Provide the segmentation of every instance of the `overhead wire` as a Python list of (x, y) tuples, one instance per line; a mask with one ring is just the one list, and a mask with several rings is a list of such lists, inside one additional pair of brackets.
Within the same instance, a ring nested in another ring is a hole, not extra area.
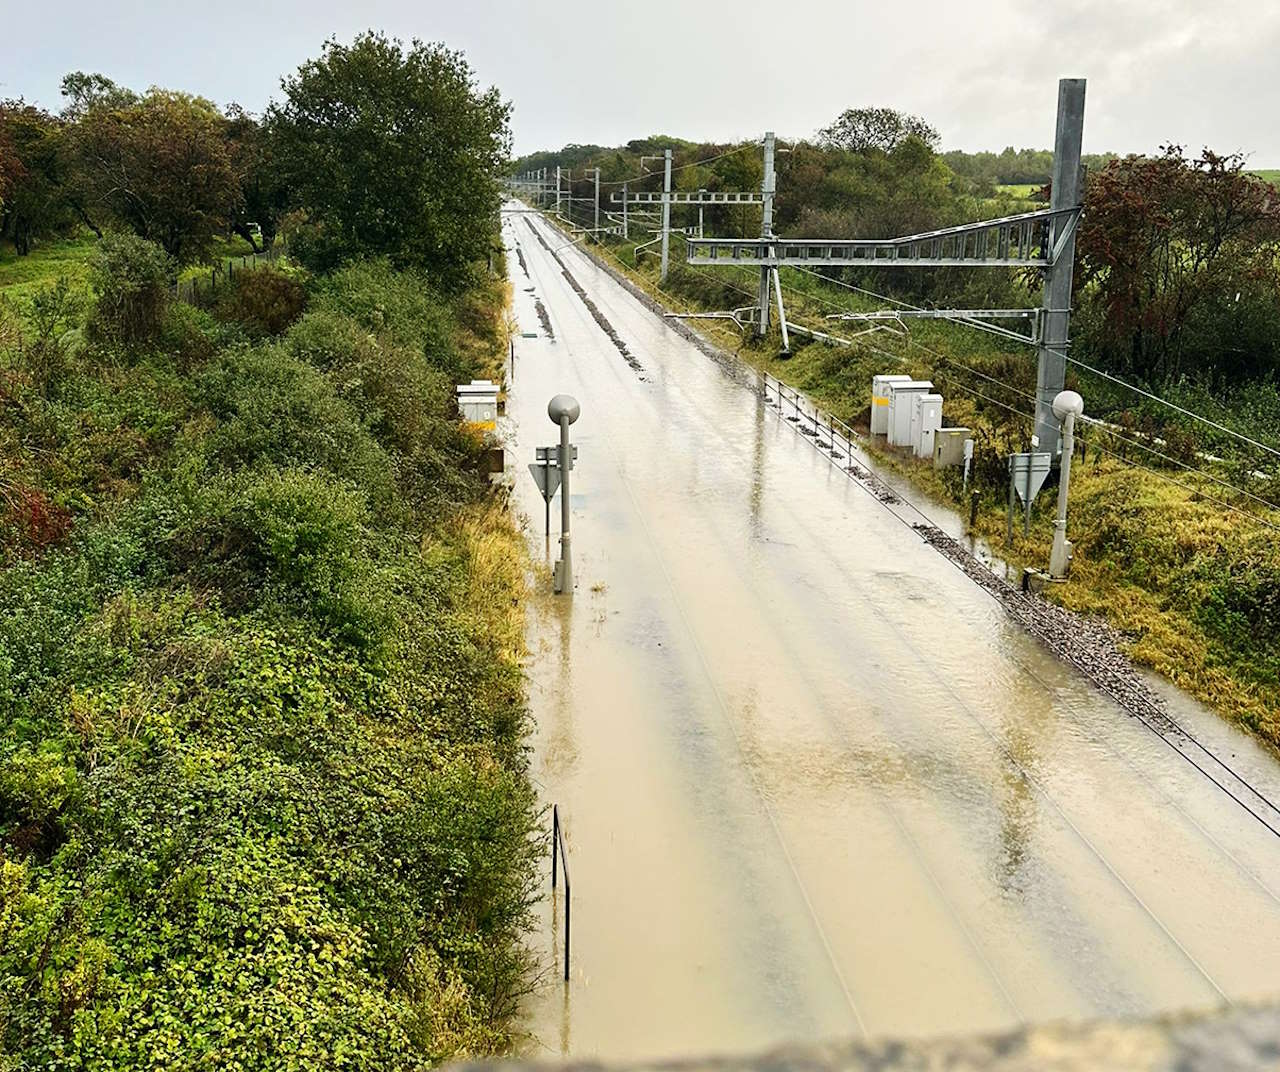
[[(1190, 465), (1171, 456), (1146, 445), (1137, 440), (1122, 435), (1096, 419), (1092, 418), (1084, 418), (1085, 422), (1097, 427), (1103, 432), (1118, 440), (1179, 467), (1185, 471), (1194, 474), (1222, 487), (1226, 488), (1258, 504), (1266, 509), (1275, 510), (1277, 505), (1268, 500), (1217, 476), (1205, 469)], [(955, 365), (971, 373), (1001, 386), (1023, 397), (1028, 398), (1032, 401), (1036, 401), (1035, 396), (1029, 395), (1010, 384), (965, 365), (949, 355), (940, 352), (908, 336), (906, 341), (906, 345), (920, 350), (946, 363)], [(885, 297), (849, 284), (800, 268), (799, 270), (823, 280), (847, 287), (875, 297)], [(839, 308), (839, 306), (819, 295), (813, 295), (784, 284), (783, 289), (807, 298), (811, 298), (823, 304), (833, 308)], [(1231, 507), (1246, 516), (1258, 520), (1269, 527), (1277, 527), (1261, 519), (1257, 518), (1254, 514)], [(1124, 462), (1129, 463), (1129, 459), (1114, 452), (1105, 451)], [(1163, 475), (1153, 468), (1148, 466), (1139, 466), (1158, 475)], [(906, 303), (898, 302), (894, 299), (886, 298), (884, 299), (911, 308), (919, 308), (912, 306), (906, 306)], [(1204, 418), (1199, 418), (1217, 427), (1223, 427)], [(1187, 485), (1177, 481), (1172, 481), (1182, 487), (1187, 488)], [(1211, 496), (1205, 496), (1219, 502), (1224, 501)], [(1262, 444), (1256, 444), (1266, 449), (1271, 449)], [(1244, 437), (1240, 437), (1252, 442), (1257, 442)], [(975, 326), (965, 322), (965, 326)], [(1232, 430), (1223, 428), (1224, 431), (1230, 432)], [(1163, 401), (1152, 395), (1157, 401)], [(1204, 495), (1202, 491), (1196, 493)], [(885, 351), (877, 351), (883, 353)], [(1133, 464), (1140, 464), (1135, 462)]]
[[(1066, 361), (1091, 373), (1194, 420), (1279, 458), (1280, 449), (1259, 441), (1247, 435), (1161, 397), (1068, 354)], [(836, 285), (903, 308), (919, 312), (923, 308), (811, 270), (799, 265), (792, 265), (796, 270)], [(944, 318), (951, 322), (979, 330), (991, 330), (984, 325), (959, 318)]]
[(1091, 373), (1127, 389), (1224, 433), (1236, 438), (1280, 459), (1280, 450), (1250, 437), (1136, 386), (1100, 369), (1094, 367), (1076, 358), (1068, 356), (1067, 361)]
[[(756, 147), (757, 142), (746, 142), (736, 148), (708, 157), (678, 165), (673, 164), (672, 173), (709, 163), (735, 155)], [(663, 175), (665, 168), (642, 172), (640, 175), (618, 180), (601, 181), (601, 186), (617, 186), (632, 182), (636, 182), (655, 175)], [(655, 154), (643, 154), (650, 157)]]

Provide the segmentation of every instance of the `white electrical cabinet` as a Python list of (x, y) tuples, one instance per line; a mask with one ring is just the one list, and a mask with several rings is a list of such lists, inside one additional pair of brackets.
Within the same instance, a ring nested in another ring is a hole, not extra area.
[(498, 403), (499, 385), (489, 380), (473, 380), (470, 384), (456, 385), (459, 412), (463, 420), (478, 425), (485, 430), (494, 430), (496, 426)]
[(916, 396), (912, 414), (911, 441), (916, 457), (932, 458), (935, 432), (942, 426), (942, 418), (943, 396), (936, 394), (922, 394)]
[(908, 380), (889, 384), (889, 396), (887, 438), (888, 444), (894, 446), (912, 446), (911, 433), (912, 414), (916, 396), (931, 393), (933, 386), (932, 382)]
[(911, 377), (904, 375), (875, 375), (872, 382), (871, 407), (869, 426), (872, 435), (885, 435), (888, 430), (889, 404), (889, 385), (893, 383), (910, 382)]

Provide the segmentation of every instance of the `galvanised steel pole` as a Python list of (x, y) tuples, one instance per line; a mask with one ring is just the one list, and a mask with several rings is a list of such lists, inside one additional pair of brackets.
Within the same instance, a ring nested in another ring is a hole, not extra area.
[(600, 167), (594, 168), (594, 233), (595, 241), (599, 244), (600, 238)]
[(624, 241), (628, 240), (629, 236), (628, 219), (628, 206), (627, 202), (628, 192), (628, 185), (625, 181), (622, 185), (622, 236)]
[(556, 170), (555, 210), (555, 214), (559, 216), (561, 211), (560, 207), (561, 201), (560, 195), (561, 185), (561, 167), (557, 165)]
[(556, 594), (565, 593), (573, 594), (570, 523), (571, 519), (570, 502), (570, 475), (572, 467), (572, 452), (569, 435), (569, 428), (580, 416), (580, 404), (571, 396), (561, 394), (553, 397), (549, 403), (547, 411), (549, 419), (560, 427), (560, 441), (558, 458), (561, 478), (560, 490), (561, 498), (561, 556), (553, 574), (553, 589)]
[[(1053, 401), (1064, 388), (1067, 353), (1075, 246), (1075, 234), (1073, 230), (1065, 239), (1045, 274), (1043, 294), (1043, 324), (1038, 351), (1036, 414), (1032, 450), (1050, 453), (1052, 465), (1057, 463), (1059, 451), (1059, 426), (1053, 412)], [(1051, 197), (1051, 209), (1056, 210), (1077, 207), (1082, 199), (1081, 149), (1086, 85), (1086, 79), (1060, 79), (1059, 87)], [(1061, 217), (1051, 228), (1049, 242), (1056, 247), (1061, 229), (1069, 224)]]
[(561, 558), (562, 563), (561, 584), (562, 590), (572, 592), (573, 585), (572, 574), (570, 525), (571, 521), (570, 486), (570, 477), (572, 466), (572, 460), (570, 442), (570, 421), (568, 413), (562, 413), (559, 420), (560, 435), (559, 459), (561, 474)]
[[(769, 130), (764, 136), (764, 170), (762, 186), (763, 203), (761, 237), (765, 239), (772, 237), (773, 203), (776, 184), (774, 166), (775, 144), (775, 133)], [(761, 268), (758, 293), (759, 297), (759, 314), (756, 330), (757, 337), (764, 337), (768, 330), (770, 319), (770, 268), (765, 266)]]
[(668, 277), (670, 225), (670, 206), (672, 166), (672, 149), (667, 149), (664, 153), (664, 194), (662, 210), (661, 259), (660, 282), (665, 282)]

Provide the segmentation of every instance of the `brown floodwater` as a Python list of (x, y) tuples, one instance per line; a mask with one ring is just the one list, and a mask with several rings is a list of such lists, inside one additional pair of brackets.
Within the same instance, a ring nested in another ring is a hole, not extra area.
[[(857, 1034), (914, 1036), (983, 1031), (1050, 1019), (1134, 1015), (1274, 996), (1280, 981), (1280, 841), (1157, 737), (1009, 622), (995, 602), (797, 434), (751, 390), (751, 373), (702, 354), (544, 223), (535, 223), (642, 368), (627, 363), (520, 215), (503, 227), (509, 249), (519, 242), (531, 278), (512, 263), (516, 319), (538, 339), (517, 338), (514, 382), (503, 427), (516, 503), (537, 562), (554, 559), (560, 504), (553, 503), (551, 541), (543, 537), (543, 503), (524, 465), (558, 434), (545, 415), (550, 396), (567, 391), (582, 403), (571, 497), (576, 588), (572, 598), (537, 595), (529, 619), (533, 775), (545, 804), (561, 808), (573, 886), (571, 980), (561, 982), (562, 904), (547, 892), (534, 942), (545, 976), (527, 1004), (528, 1054), (639, 1058), (726, 1051)], [(1270, 753), (1167, 688), (1176, 715), (1273, 798), (1280, 798), (1280, 767)], [(556, 340), (543, 336), (534, 298), (544, 303)], [(958, 519), (925, 504), (953, 532)]]

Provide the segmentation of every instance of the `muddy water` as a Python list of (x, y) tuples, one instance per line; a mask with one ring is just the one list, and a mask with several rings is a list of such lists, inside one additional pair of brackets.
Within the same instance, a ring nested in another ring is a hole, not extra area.
[[(811, 447), (746, 387), (742, 372), (705, 357), (570, 246), (558, 252), (642, 368), (625, 362), (521, 216), (506, 225), (507, 246), (519, 243), (531, 277), (512, 262), (520, 330), (540, 332), (534, 297), (545, 304), (556, 338), (520, 339), (505, 431), (517, 500), (539, 560), (554, 559), (558, 503), (545, 541), (542, 502), (523, 465), (557, 436), (544, 411), (551, 394), (569, 391), (582, 402), (572, 493), (576, 594), (536, 599), (530, 626), (535, 779), (565, 818), (573, 887), (572, 978), (559, 982), (562, 903), (547, 898), (536, 940), (548, 976), (529, 1003), (530, 1053), (628, 1058), (745, 1050), (794, 1039), (981, 1031), (1054, 1018), (1137, 1014), (1265, 996), (1280, 989), (1280, 842), (1159, 740), (1009, 624), (994, 602)], [(1273, 758), (1215, 725), (1216, 743), (1240, 753), (1253, 779), (1280, 796), (1280, 772)], [(552, 248), (565, 240), (536, 223)]]

